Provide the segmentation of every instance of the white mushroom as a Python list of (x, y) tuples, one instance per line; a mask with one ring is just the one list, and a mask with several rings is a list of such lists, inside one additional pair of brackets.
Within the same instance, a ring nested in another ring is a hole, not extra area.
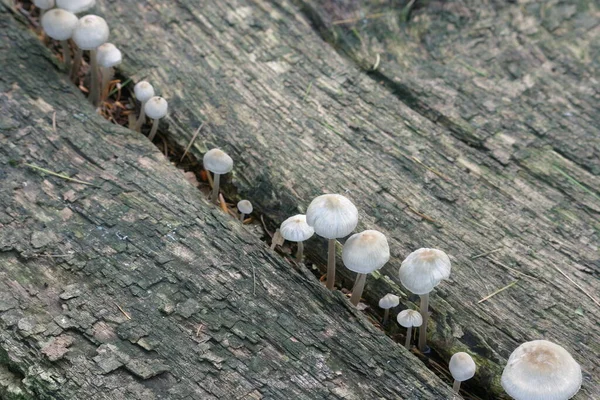
[(501, 384), (505, 391), (516, 400), (567, 400), (574, 396), (580, 389), (582, 382), (582, 375), (580, 366), (563, 347), (545, 340), (536, 340), (521, 344), (510, 356), (501, 378)]
[(56, 0), (57, 7), (64, 9), (76, 14), (84, 12), (89, 10), (95, 6), (96, 0)]
[(138, 120), (137, 120), (133, 129), (139, 132), (146, 118), (145, 109), (145, 105), (148, 100), (155, 96), (155, 92), (152, 85), (146, 81), (139, 81), (134, 87), (134, 93), (136, 98), (141, 104), (140, 114)]
[(211, 199), (212, 203), (218, 204), (218, 198), (220, 182), (220, 176), (231, 171), (233, 167), (233, 161), (229, 155), (219, 149), (211, 149), (203, 157), (203, 167), (214, 174), (213, 183), (213, 187)]
[(399, 270), (399, 276), (401, 282), (406, 289), (421, 296), (421, 306), (420, 310), (423, 318), (423, 325), (420, 329), (418, 347), (421, 352), (426, 352), (427, 323), (429, 316), (428, 308), (429, 300), (429, 294), (443, 279), (448, 279), (451, 271), (451, 265), (449, 257), (441, 250), (425, 248), (421, 248), (413, 252), (403, 261)]
[(35, 6), (39, 8), (41, 10), (40, 15), (43, 19), (43, 17), (47, 11), (55, 6), (55, 1), (53, 0), (34, 0), (33, 2)]
[(73, 32), (78, 23), (78, 19), (76, 15), (68, 11), (60, 9), (53, 9), (46, 12), (41, 19), (41, 24), (47, 35), (53, 39), (60, 41), (63, 55), (63, 59), (67, 68), (70, 68), (71, 62), (71, 55), (68, 43), (68, 39), (72, 37)]
[(240, 220), (243, 224), (244, 220), (244, 216), (252, 213), (253, 209), (252, 203), (250, 201), (246, 200), (242, 200), (238, 202), (237, 206), (238, 210), (240, 213)]
[(145, 113), (149, 118), (153, 119), (153, 124), (150, 132), (148, 137), (150, 141), (153, 141), (157, 131), (159, 122), (160, 119), (165, 117), (167, 113), (168, 109), (168, 105), (167, 101), (163, 98), (159, 96), (155, 96), (146, 102), (144, 109), (145, 109)]
[(101, 101), (105, 100), (108, 96), (108, 90), (114, 75), (114, 67), (122, 63), (122, 53), (113, 43), (105, 43), (97, 48), (97, 61), (100, 67), (101, 75), (102, 78), (99, 92)]
[(328, 289), (333, 289), (335, 280), (335, 246), (336, 238), (341, 238), (346, 236), (354, 230), (358, 222), (358, 211), (352, 202), (344, 196), (337, 194), (327, 194), (319, 196), (312, 201), (307, 209), (306, 218), (308, 225), (313, 227), (315, 232), (320, 236), (328, 239), (328, 259), (327, 280), (326, 284)]
[(386, 236), (380, 232), (373, 230), (367, 230), (353, 235), (348, 239), (344, 245), (342, 253), (342, 258), (345, 266), (352, 271), (358, 273), (352, 292), (351, 303), (356, 306), (359, 302), (365, 285), (367, 274), (368, 274), (383, 267), (389, 261), (390, 255), (389, 247)]
[(287, 219), (280, 225), (280, 233), (285, 240), (296, 242), (298, 247), (296, 255), (296, 260), (302, 263), (302, 259), (304, 247), (303, 242), (307, 240), (314, 235), (314, 229), (306, 223), (306, 216), (302, 214), (298, 214)]
[(422, 326), (423, 322), (422, 315), (417, 311), (408, 309), (400, 312), (397, 317), (397, 322), (403, 327), (407, 328), (405, 343), (405, 347), (410, 350), (410, 345), (412, 334), (412, 328)]
[(382, 323), (382, 324), (386, 324), (389, 317), (389, 310), (399, 305), (399, 297), (393, 294), (389, 293), (379, 300), (379, 307), (385, 310), (384, 313), (384, 317)]
[(453, 388), (454, 392), (458, 394), (460, 389), (461, 382), (471, 379), (474, 375), (476, 370), (476, 365), (474, 361), (470, 355), (464, 352), (458, 352), (453, 355), (450, 360), (449, 365), (449, 369), (454, 380)]

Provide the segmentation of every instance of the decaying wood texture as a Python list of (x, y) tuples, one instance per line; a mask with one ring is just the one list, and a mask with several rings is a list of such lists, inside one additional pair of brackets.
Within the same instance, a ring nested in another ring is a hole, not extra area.
[[(429, 344), (446, 361), (456, 351), (470, 351), (480, 370), (464, 388), (482, 398), (504, 398), (498, 379), (508, 356), (523, 341), (544, 338), (564, 345), (583, 366), (584, 384), (576, 399), (600, 398), (599, 294), (600, 167), (598, 67), (599, 11), (591, 0), (574, 6), (544, 2), (404, 2), (251, 0), (201, 1), (100, 1), (98, 11), (112, 26), (111, 41), (124, 50), (124, 75), (149, 80), (170, 103), (170, 116), (158, 132), (185, 147), (202, 121), (205, 125), (189, 152), (199, 158), (209, 147), (222, 146), (235, 160), (234, 175), (224, 188), (231, 197), (247, 197), (272, 225), (305, 208), (313, 197), (324, 192), (343, 193), (362, 211), (359, 229), (379, 229), (388, 236), (393, 258), (381, 272), (368, 278), (364, 296), (370, 304), (389, 291), (401, 296), (403, 307), (414, 307), (419, 298), (403, 291), (396, 276), (401, 260), (411, 251), (422, 246), (444, 249), (454, 262), (451, 280), (440, 285), (432, 295)], [(53, 56), (2, 8), (1, 147), (2, 176), (0, 247), (3, 267), (0, 282), (0, 394), (17, 398), (68, 398), (78, 392), (97, 398), (149, 398), (145, 396), (176, 398), (445, 398), (449, 388), (422, 364), (369, 325), (340, 295), (327, 293), (308, 273), (299, 273), (247, 231), (209, 205), (142, 137), (100, 120), (51, 64)], [(324, 267), (325, 241), (316, 239), (307, 243), (308, 260)], [(23, 161), (90, 182), (95, 186), (73, 183), (24, 167)], [(339, 264), (339, 284), (349, 287), (355, 277)], [(481, 299), (516, 280), (516, 284), (478, 304)], [(55, 111), (58, 129), (53, 133), (50, 118)]]

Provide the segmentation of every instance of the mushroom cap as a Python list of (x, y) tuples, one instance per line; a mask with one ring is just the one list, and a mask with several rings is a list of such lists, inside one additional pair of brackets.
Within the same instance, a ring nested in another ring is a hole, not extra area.
[(379, 269), (389, 261), (390, 255), (389, 247), (387, 239), (385, 235), (378, 231), (372, 230), (367, 230), (353, 235), (344, 243), (342, 254), (342, 258), (345, 266), (353, 272), (367, 274)]
[(280, 232), (284, 239), (289, 241), (296, 242), (301, 242), (307, 240), (314, 235), (314, 229), (306, 223), (306, 216), (302, 214), (299, 214), (294, 216), (290, 217), (283, 222), (280, 227)]
[(168, 109), (168, 105), (167, 101), (163, 98), (159, 96), (154, 96), (146, 102), (145, 107), (144, 105), (145, 112), (148, 117), (152, 119), (159, 119), (165, 117), (167, 113)]
[(390, 309), (395, 307), (399, 305), (399, 297), (393, 294), (389, 293), (380, 299), (379, 303), (379, 307), (383, 309)]
[(80, 13), (88, 10), (95, 6), (96, 0), (57, 0), (56, 2), (58, 7), (69, 11), (73, 13)]
[(474, 376), (476, 369), (476, 365), (474, 361), (470, 355), (464, 352), (456, 352), (451, 358), (449, 364), (449, 369), (454, 379), (461, 382), (470, 379)]
[(251, 214), (253, 210), (253, 207), (251, 202), (247, 200), (242, 200), (238, 202), (237, 207), (239, 212), (245, 214)]
[(118, 65), (122, 62), (122, 53), (114, 44), (110, 43), (104, 43), (97, 48), (97, 61), (100, 66), (105, 68), (109, 68)]
[(564, 400), (569, 399), (579, 391), (582, 381), (581, 367), (563, 347), (545, 340), (536, 340), (521, 344), (510, 356), (501, 378), (501, 384), (505, 391), (516, 400)]
[(413, 293), (423, 295), (428, 293), (444, 279), (448, 279), (451, 271), (451, 265), (449, 257), (441, 250), (425, 248), (421, 248), (413, 252), (403, 261), (399, 270), (399, 274), (400, 280), (404, 287)]
[(41, 20), (41, 25), (48, 36), (56, 40), (66, 40), (72, 37), (75, 28), (79, 21), (76, 15), (68, 11), (60, 9), (53, 9), (44, 13), (44, 14)]
[(151, 98), (154, 97), (155, 93), (153, 87), (149, 82), (145, 81), (139, 81), (134, 87), (134, 92), (137, 99), (142, 103), (147, 101)]
[(79, 19), (78, 23), (73, 32), (72, 39), (81, 50), (93, 50), (107, 41), (110, 33), (109, 28), (105, 20), (101, 17), (94, 15), (87, 15)]
[(231, 171), (233, 167), (233, 162), (232, 158), (220, 149), (211, 149), (204, 155), (203, 160), (203, 164), (205, 169), (212, 172), (216, 174), (225, 174)]
[(54, 7), (55, 3), (55, 1), (53, 0), (34, 0), (33, 2), (35, 6), (43, 10), (47, 10)]
[(397, 317), (397, 322), (402, 326), (406, 328), (413, 327), (420, 327), (423, 322), (422, 315), (417, 311), (409, 309), (400, 312)]
[(355, 228), (358, 222), (358, 211), (352, 202), (344, 196), (337, 194), (326, 194), (317, 197), (311, 202), (307, 210), (306, 217), (308, 225), (312, 226), (317, 234), (328, 239), (332, 239), (344, 237), (351, 233)]

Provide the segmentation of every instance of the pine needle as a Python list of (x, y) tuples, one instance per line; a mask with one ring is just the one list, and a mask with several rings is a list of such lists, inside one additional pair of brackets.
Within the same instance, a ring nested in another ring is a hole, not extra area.
[(189, 143), (186, 148), (180, 160), (181, 163), (196, 139), (201, 130), (204, 125), (204, 122), (201, 123), (201, 124), (195, 132)]
[(565, 273), (560, 269), (558, 267), (554, 266), (554, 268), (570, 282), (574, 285), (582, 292), (588, 297), (598, 306), (600, 306), (600, 301), (595, 298), (584, 289), (577, 283), (572, 279)]
[(69, 177), (69, 176), (57, 173), (44, 168), (39, 167), (35, 165), (27, 163), (24, 163), (23, 165), (47, 174), (61, 178), (73, 182), (91, 186), (95, 187), (99, 187), (92, 183), (84, 181)]
[(520, 281), (518, 280), (512, 282), (511, 283), (504, 287), (495, 291), (487, 296), (478, 301), (477, 304), (479, 304), (486, 301), (492, 297), (508, 289), (513, 286)]

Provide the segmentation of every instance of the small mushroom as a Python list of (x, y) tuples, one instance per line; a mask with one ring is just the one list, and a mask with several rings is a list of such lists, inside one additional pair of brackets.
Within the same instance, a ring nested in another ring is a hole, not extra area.
[(410, 350), (410, 345), (412, 334), (412, 328), (422, 326), (423, 322), (422, 315), (417, 311), (408, 309), (400, 312), (397, 317), (397, 322), (403, 327), (407, 328), (405, 343), (405, 348)]
[(41, 11), (40, 10), (40, 15), (43, 19), (43, 17), (47, 11), (55, 6), (55, 0), (34, 0), (33, 2), (35, 6), (39, 8)]
[(238, 202), (237, 206), (238, 210), (240, 213), (240, 220), (243, 224), (245, 215), (251, 214), (253, 210), (253, 207), (251, 202), (247, 200), (242, 200)]
[(423, 325), (420, 330), (419, 335), (418, 347), (421, 352), (426, 352), (427, 325), (429, 314), (428, 310), (429, 298), (429, 294), (443, 279), (448, 279), (451, 271), (451, 265), (449, 257), (441, 250), (425, 248), (421, 248), (413, 252), (403, 261), (399, 270), (399, 274), (400, 280), (404, 287), (413, 293), (418, 294), (421, 299), (421, 305), (420, 309), (423, 320)]
[(314, 235), (314, 229), (306, 223), (306, 216), (302, 214), (298, 214), (287, 219), (280, 225), (280, 232), (284, 239), (293, 242), (297, 242), (296, 262), (302, 262), (303, 253), (304, 247), (303, 242), (307, 240)]
[(64, 9), (71, 12), (75, 14), (81, 13), (89, 10), (95, 6), (96, 0), (56, 0), (57, 6), (59, 8)]
[(73, 32), (72, 39), (78, 47), (78, 50), (75, 57), (76, 61), (73, 65), (80, 63), (82, 55), (82, 51), (86, 50), (90, 50), (91, 74), (91, 86), (89, 98), (93, 105), (97, 105), (99, 86), (99, 72), (97, 60), (97, 48), (108, 40), (110, 31), (106, 21), (101, 17), (94, 15), (87, 15), (79, 19), (78, 23)]
[(382, 323), (384, 325), (386, 324), (389, 318), (389, 315), (390, 309), (395, 307), (399, 305), (399, 297), (393, 294), (389, 293), (382, 297), (379, 301), (379, 307), (385, 310), (384, 313), (384, 317)]
[(71, 62), (71, 55), (68, 41), (72, 36), (74, 30), (78, 23), (78, 19), (76, 15), (68, 11), (60, 9), (53, 9), (43, 14), (41, 20), (41, 24), (47, 35), (53, 39), (60, 41), (62, 49), (64, 63), (67, 68), (70, 68)]
[(306, 216), (306, 220), (309, 226), (313, 227), (315, 232), (320, 236), (328, 239), (328, 265), (326, 287), (331, 290), (334, 288), (335, 276), (335, 243), (337, 238), (341, 238), (350, 234), (355, 228), (358, 222), (358, 211), (352, 202), (344, 196), (337, 194), (327, 194), (316, 197), (310, 204), (307, 210)]
[(230, 172), (233, 167), (233, 162), (232, 158), (220, 149), (211, 149), (203, 157), (203, 167), (214, 174), (212, 195), (211, 196), (211, 200), (214, 204), (218, 204), (218, 198), (220, 182), (220, 176)]
[(390, 255), (389, 247), (386, 236), (379, 231), (371, 230), (367, 230), (353, 235), (345, 242), (342, 253), (342, 258), (345, 266), (350, 270), (358, 274), (352, 291), (352, 295), (350, 301), (354, 306), (358, 305), (365, 285), (367, 274), (368, 274), (383, 267), (389, 261)]
[(122, 63), (122, 53), (113, 43), (105, 43), (97, 48), (97, 60), (100, 67), (101, 75), (102, 79), (101, 80), (100, 100), (103, 101), (108, 97), (108, 92), (110, 83), (114, 76), (114, 67)]
[(135, 124), (134, 130), (139, 132), (142, 126), (145, 121), (146, 116), (145, 111), (145, 105), (148, 100), (155, 96), (155, 93), (153, 87), (149, 82), (145, 81), (139, 81), (134, 87), (134, 91), (136, 99), (141, 103), (140, 115)]
[(450, 360), (449, 365), (449, 369), (454, 380), (453, 388), (454, 392), (458, 394), (460, 389), (461, 382), (471, 379), (474, 375), (476, 370), (476, 365), (474, 361), (470, 355), (464, 352), (458, 352), (453, 355)]
[(580, 389), (582, 382), (582, 375), (580, 366), (565, 348), (546, 340), (536, 340), (521, 344), (510, 356), (501, 378), (501, 384), (505, 391), (516, 400), (567, 400), (574, 396)]
[(163, 98), (159, 96), (154, 96), (146, 102), (144, 107), (145, 113), (149, 118), (153, 119), (153, 124), (150, 132), (148, 137), (150, 141), (153, 141), (157, 131), (159, 122), (160, 119), (166, 116), (168, 109), (168, 105), (167, 101)]

